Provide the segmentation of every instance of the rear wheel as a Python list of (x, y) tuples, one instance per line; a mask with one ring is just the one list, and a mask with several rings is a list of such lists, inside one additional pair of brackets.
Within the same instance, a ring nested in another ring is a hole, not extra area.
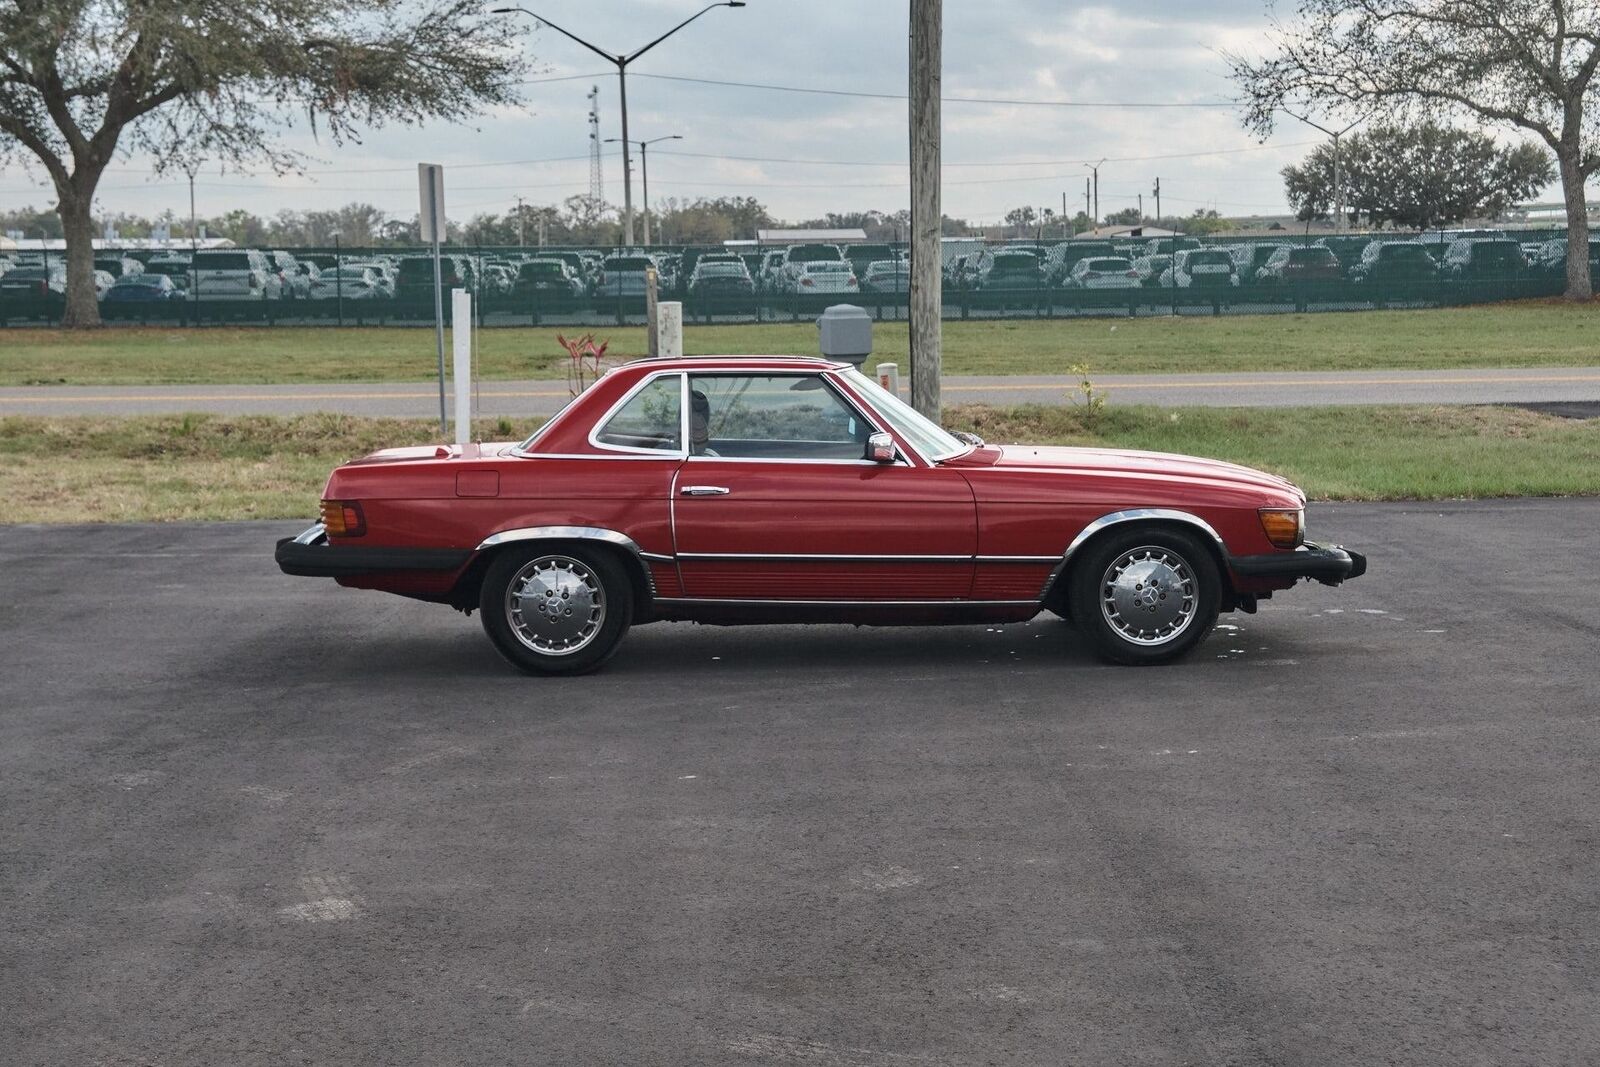
[(1205, 546), (1190, 533), (1166, 527), (1140, 527), (1108, 534), (1089, 547), (1075, 565), (1068, 590), (1071, 613), (1078, 628), (1104, 659), (1127, 665), (1151, 665), (1169, 662), (1190, 652), (1213, 628), (1220, 608), (1221, 578), (1216, 562)]
[(580, 674), (597, 668), (611, 657), (628, 628), (632, 611), (632, 586), (621, 565), (611, 555), (590, 549), (561, 547), (508, 552), (495, 559), (485, 575), (479, 599), (483, 628), (503, 656), (519, 669), (536, 674)]

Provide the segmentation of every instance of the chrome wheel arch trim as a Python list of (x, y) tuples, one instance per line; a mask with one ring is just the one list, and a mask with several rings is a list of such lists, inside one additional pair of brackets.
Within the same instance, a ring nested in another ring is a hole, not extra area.
[(1208, 522), (1193, 513), (1176, 509), (1160, 508), (1132, 508), (1109, 513), (1089, 522), (1071, 541), (1059, 561), (1044, 582), (1040, 594), (1041, 598), (1047, 596), (1057, 579), (1070, 563), (1077, 552), (1094, 536), (1114, 526), (1135, 522), (1149, 521), (1170, 522), (1186, 525), (1210, 538), (1225, 562), (1228, 555), (1223, 538)]
[(655, 595), (655, 584), (647, 563), (651, 561), (672, 562), (672, 557), (644, 551), (633, 539), (624, 534), (606, 528), (582, 526), (540, 526), (512, 529), (498, 532), (484, 539), (475, 550), (480, 552), (511, 543), (555, 540), (600, 542), (624, 549), (637, 560), (646, 580), (651, 596)]

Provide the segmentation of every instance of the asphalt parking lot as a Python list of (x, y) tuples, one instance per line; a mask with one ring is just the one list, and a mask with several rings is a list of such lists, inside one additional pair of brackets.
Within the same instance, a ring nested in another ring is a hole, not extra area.
[(1314, 506), (1311, 532), (1369, 551), (1372, 573), (1342, 589), (1303, 587), (1220, 629), (1187, 664), (1161, 669), (1111, 669), (1087, 658), (1063, 623), (936, 629), (638, 627), (603, 673), (582, 679), (530, 680), (505, 668), (473, 620), (449, 610), (276, 573), (270, 549), (295, 523), (0, 529), (0, 1062), (10, 1065), (561, 1064), (1104, 1064), (1590, 1064), (1600, 1061), (1600, 622), (1593, 565), (1600, 500)]

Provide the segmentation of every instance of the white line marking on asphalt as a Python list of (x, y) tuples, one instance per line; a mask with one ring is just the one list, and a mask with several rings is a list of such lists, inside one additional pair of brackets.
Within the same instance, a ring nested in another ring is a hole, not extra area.
[(849, 882), (857, 888), (869, 889), (880, 892), (894, 889), (909, 888), (922, 884), (922, 877), (903, 867), (897, 866), (891, 866), (881, 869), (865, 868), (858, 874), (850, 877)]
[(360, 913), (360, 902), (347, 878), (334, 875), (308, 875), (300, 880), (301, 889), (308, 899), (304, 902), (280, 908), (279, 914), (297, 921), (313, 923), (347, 921), (357, 918)]
[(407, 773), (430, 764), (456, 757), (468, 757), (476, 750), (465, 746), (453, 745), (413, 757), (391, 765), (380, 772), (387, 775)]
[(159, 785), (166, 781), (169, 776), (166, 772), (151, 770), (139, 770), (112, 776), (110, 782), (122, 789), (127, 790)]

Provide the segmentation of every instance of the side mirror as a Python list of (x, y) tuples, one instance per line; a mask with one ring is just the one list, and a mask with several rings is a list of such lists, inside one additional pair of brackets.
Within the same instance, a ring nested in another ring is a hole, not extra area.
[(865, 459), (879, 463), (893, 463), (897, 454), (894, 439), (889, 433), (880, 432), (871, 434), (868, 439), (865, 452)]

